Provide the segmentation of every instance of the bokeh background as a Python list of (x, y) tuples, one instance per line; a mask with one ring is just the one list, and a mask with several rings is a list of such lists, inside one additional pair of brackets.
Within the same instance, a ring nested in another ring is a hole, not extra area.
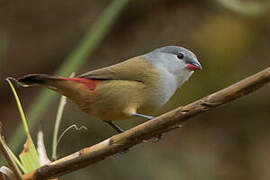
[[(125, 3), (118, 17), (113, 20), (111, 28), (106, 28), (107, 33), (101, 33), (102, 40), (97, 44), (92, 45), (94, 50), (76, 72), (80, 73), (113, 64), (162, 46), (169, 45), (180, 45), (188, 48), (197, 54), (198, 58), (203, 66), (203, 70), (194, 74), (188, 83), (182, 87), (165, 107), (156, 113), (157, 115), (179, 106), (186, 104), (225, 87), (270, 66), (270, 12), (268, 0), (149, 0), (140, 0), (128, 1), (118, 0), (120, 6), (121, 2)], [(270, 179), (270, 130), (270, 86), (268, 85), (255, 93), (196, 117), (182, 128), (166, 134), (163, 140), (156, 144), (146, 143), (138, 145), (126, 154), (116, 155), (98, 163), (65, 176), (60, 179), (118, 179), (179, 180), (198, 180), (224, 179), (266, 180)], [(13, 97), (5, 78), (9, 76), (16, 77), (30, 73), (45, 73), (54, 74), (84, 39), (87, 34), (113, 1), (109, 0), (60, 0), (56, 1), (48, 0), (32, 0), (18, 1), (0, 0), (0, 113), (1, 121), (4, 125), (4, 134), (8, 139), (13, 138), (9, 143), (15, 152), (20, 152), (23, 146), (19, 140), (24, 135), (13, 137), (14, 133), (21, 124), (20, 117)], [(58, 154), (60, 158), (84, 147), (92, 145), (114, 134), (113, 130), (101, 121), (79, 111), (75, 105), (68, 103), (65, 110), (61, 127), (61, 131), (73, 124), (88, 126), (88, 131), (71, 131), (66, 134), (59, 145)], [(59, 96), (54, 96), (54, 100), (46, 107), (41, 109), (35, 113), (39, 120), (36, 126), (31, 128), (32, 136), (36, 135), (38, 129), (42, 128), (45, 134), (46, 145), (50, 155), (53, 129), (59, 98)], [(37, 87), (28, 89), (16, 88), (23, 103), (24, 109), (29, 112), (38, 105), (37, 99), (42, 89)], [(118, 122), (123, 128), (129, 128), (145, 121), (137, 118), (133, 120)], [(33, 117), (28, 113), (28, 120)], [(114, 11), (120, 11), (117, 7)]]

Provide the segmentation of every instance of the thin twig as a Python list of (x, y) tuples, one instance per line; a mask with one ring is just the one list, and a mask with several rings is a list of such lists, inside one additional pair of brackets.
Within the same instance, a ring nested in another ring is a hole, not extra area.
[(2, 123), (0, 123), (0, 148), (2, 153), (7, 161), (9, 165), (11, 170), (12, 170), (15, 175), (17, 180), (23, 180), (23, 176), (20, 170), (13, 159), (12, 158), (11, 153), (10, 155), (9, 150), (4, 139), (2, 135)]
[(83, 130), (87, 130), (87, 127), (83, 126), (78, 127), (76, 124), (72, 124), (74, 125), (71, 125), (63, 131), (59, 137), (56, 145), (58, 145), (65, 134), (70, 130), (74, 128), (77, 132), (78, 131), (85, 129)]
[(25, 175), (23, 179), (27, 180), (46, 179), (63, 175), (97, 162), (103, 160), (107, 157), (120, 152), (142, 142), (143, 140), (151, 138), (161, 133), (167, 132), (173, 129), (179, 128), (182, 123), (194, 116), (229, 102), (246, 95), (259, 89), (270, 81), (270, 66), (268, 68), (239, 82), (232, 85), (224, 89), (203, 98), (185, 106), (183, 106), (164, 114), (152, 120), (139, 125), (120, 134), (111, 137), (95, 145), (83, 149), (70, 155), (51, 163), (52, 164), (36, 169), (36, 170)]
[(15, 175), (11, 169), (5, 166), (2, 166), (0, 169), (0, 180), (7, 180), (5, 179), (12, 180), (17, 180), (16, 176)]

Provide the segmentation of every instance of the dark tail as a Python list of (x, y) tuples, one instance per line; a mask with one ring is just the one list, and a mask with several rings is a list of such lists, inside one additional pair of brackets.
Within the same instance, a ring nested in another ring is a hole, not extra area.
[(39, 85), (45, 85), (49, 83), (50, 82), (57, 80), (63, 80), (57, 77), (43, 74), (28, 74), (30, 75), (26, 75), (17, 79), (17, 81), (20, 85), (24, 86)]

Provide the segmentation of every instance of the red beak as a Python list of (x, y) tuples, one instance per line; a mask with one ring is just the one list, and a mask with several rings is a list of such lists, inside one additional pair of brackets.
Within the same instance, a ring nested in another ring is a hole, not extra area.
[(187, 64), (186, 67), (187, 68), (193, 71), (200, 70), (202, 69), (202, 66), (201, 65), (196, 63), (197, 64), (193, 63), (195, 64)]

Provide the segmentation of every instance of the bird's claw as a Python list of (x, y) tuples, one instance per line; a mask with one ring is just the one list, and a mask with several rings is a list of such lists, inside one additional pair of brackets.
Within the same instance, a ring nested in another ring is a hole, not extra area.
[(158, 134), (152, 142), (154, 143), (158, 143), (163, 137), (163, 134), (159, 134), (159, 136)]
[(129, 152), (130, 150), (130, 148), (127, 148), (122, 151), (118, 153), (120, 154), (125, 154)]
[(160, 134), (156, 136), (152, 139), (150, 140), (144, 140), (144, 142), (157, 143), (163, 138), (163, 134)]

